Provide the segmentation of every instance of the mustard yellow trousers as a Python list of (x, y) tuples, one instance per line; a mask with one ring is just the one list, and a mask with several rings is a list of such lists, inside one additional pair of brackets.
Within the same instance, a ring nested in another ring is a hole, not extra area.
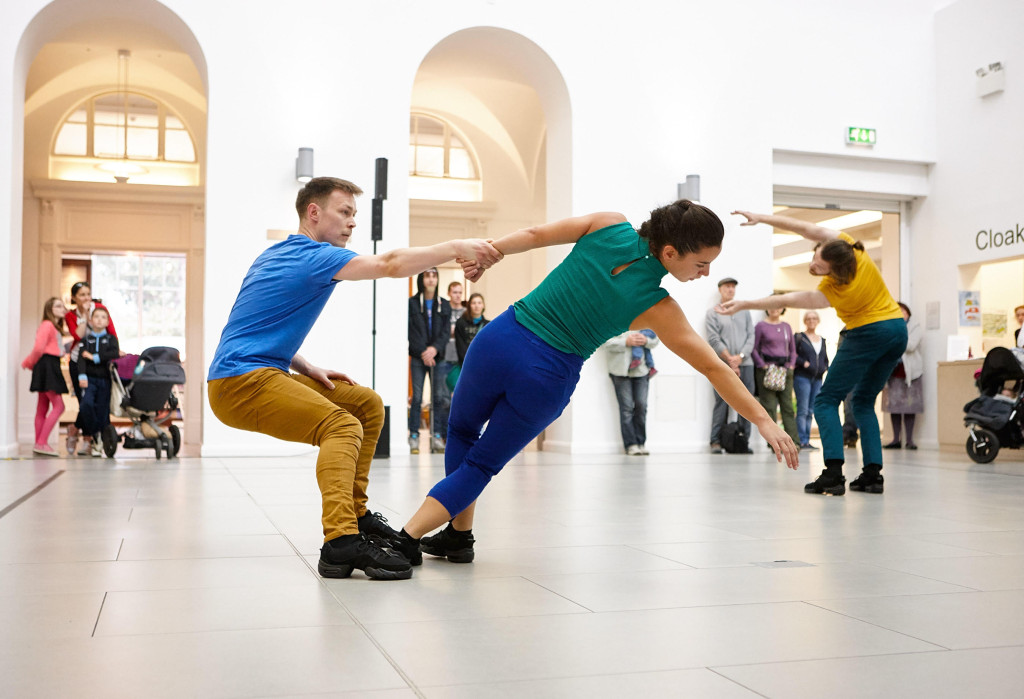
[(358, 533), (357, 518), (366, 512), (368, 476), (371, 463), (384, 420), (384, 411), (381, 397), (370, 388), (350, 385), (334, 379), (335, 389), (330, 389), (310, 377), (265, 367), (239, 376), (208, 381), (208, 394), (211, 407), (216, 417), (229, 427), (266, 434), (282, 440), (305, 443), (320, 447), (316, 470), (317, 480), (322, 497), (322, 520), (325, 542), (343, 535)]

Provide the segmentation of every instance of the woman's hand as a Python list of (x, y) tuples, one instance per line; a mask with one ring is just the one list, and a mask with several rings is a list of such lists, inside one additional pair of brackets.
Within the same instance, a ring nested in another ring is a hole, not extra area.
[(748, 219), (740, 224), (742, 226), (749, 226), (756, 225), (763, 222), (763, 216), (764, 215), (746, 211), (737, 210), (730, 213), (733, 215), (740, 215)]
[(741, 300), (732, 300), (720, 303), (715, 306), (715, 312), (724, 315), (732, 315), (738, 312), (746, 309), (745, 302)]
[(791, 469), (796, 470), (799, 466), (798, 448), (789, 435), (773, 421), (769, 419), (757, 425), (759, 431), (775, 452), (777, 459), (780, 463), (785, 457), (786, 465)]

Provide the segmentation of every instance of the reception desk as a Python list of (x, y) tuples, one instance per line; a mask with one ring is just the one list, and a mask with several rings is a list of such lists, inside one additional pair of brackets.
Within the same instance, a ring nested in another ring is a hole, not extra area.
[[(963, 422), (963, 406), (978, 396), (978, 390), (975, 384), (974, 373), (982, 367), (983, 359), (968, 359), (970, 360), (938, 362), (937, 371), (937, 395), (938, 411), (937, 426), (940, 451), (958, 452), (966, 456), (965, 445), (968, 432)], [(1024, 450), (1005, 449), (1000, 451), (997, 460), (1024, 460)]]

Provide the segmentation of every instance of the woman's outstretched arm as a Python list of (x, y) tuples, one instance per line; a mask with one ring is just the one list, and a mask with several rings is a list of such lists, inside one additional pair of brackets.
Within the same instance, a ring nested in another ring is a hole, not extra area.
[(730, 367), (718, 357), (710, 346), (690, 325), (678, 304), (670, 297), (666, 297), (636, 318), (632, 325), (635, 329), (650, 328), (660, 337), (663, 344), (702, 374), (709, 380), (721, 397), (741, 415), (755, 425), (761, 434), (772, 447), (779, 461), (785, 460), (788, 467), (794, 469), (799, 468), (798, 449), (790, 437), (771, 418)]
[(830, 307), (830, 303), (827, 297), (819, 290), (791, 292), (750, 300), (743, 300), (735, 299), (715, 305), (716, 312), (725, 315), (731, 315), (744, 310), (770, 310), (784, 308), (818, 309)]
[(820, 226), (806, 221), (790, 217), (756, 213), (738, 210), (731, 214), (744, 216), (747, 220), (739, 225), (744, 226), (750, 226), (762, 223), (798, 234), (806, 239), (816, 242), (826, 242), (837, 239), (839, 235), (838, 231)]

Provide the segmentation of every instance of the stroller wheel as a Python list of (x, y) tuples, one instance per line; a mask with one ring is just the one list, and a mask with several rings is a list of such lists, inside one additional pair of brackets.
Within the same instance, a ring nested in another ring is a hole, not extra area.
[(115, 427), (108, 424), (102, 434), (102, 446), (104, 453), (108, 458), (112, 458), (116, 452), (119, 440), (119, 436)]
[(981, 464), (988, 463), (994, 460), (999, 452), (1000, 446), (998, 438), (992, 431), (978, 427), (974, 427), (966, 442), (966, 450), (969, 457), (975, 462)]
[(168, 452), (168, 457), (176, 457), (181, 447), (181, 436), (180, 429), (175, 425), (171, 425), (169, 429), (171, 440), (170, 450)]
[(154, 444), (155, 457), (158, 461), (161, 459), (162, 447), (162, 440), (158, 437), (153, 440)]

